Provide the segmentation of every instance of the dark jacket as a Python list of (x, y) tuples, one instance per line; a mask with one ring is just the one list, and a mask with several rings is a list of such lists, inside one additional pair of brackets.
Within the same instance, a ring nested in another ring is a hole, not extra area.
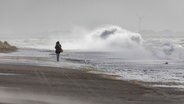
[(56, 44), (55, 49), (55, 53), (60, 54), (62, 52), (62, 48), (60, 44)]

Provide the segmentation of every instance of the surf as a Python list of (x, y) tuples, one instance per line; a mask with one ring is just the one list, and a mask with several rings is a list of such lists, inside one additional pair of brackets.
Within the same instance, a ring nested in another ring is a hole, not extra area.
[(73, 29), (72, 28), (70, 32), (50, 32), (43, 36), (43, 34), (34, 35), (34, 37), (28, 38), (16, 38), (8, 40), (10, 43), (18, 47), (19, 48), (30, 48), (43, 49), (54, 50), (54, 46), (56, 41), (60, 41), (62, 45), (64, 50), (95, 51), (106, 51), (115, 53), (114, 55), (128, 59), (152, 59), (156, 58), (173, 59), (180, 59), (184, 58), (184, 53), (183, 40), (181, 39), (172, 39), (162, 38), (152, 39), (154, 38), (149, 39), (145, 39), (141, 34), (134, 32), (128, 30), (116, 25), (104, 25), (106, 26), (101, 26), (91, 30), (84, 28), (78, 27)]

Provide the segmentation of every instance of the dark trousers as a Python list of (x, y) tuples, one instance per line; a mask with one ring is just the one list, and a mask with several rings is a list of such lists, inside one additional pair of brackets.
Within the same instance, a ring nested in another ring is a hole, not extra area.
[(57, 62), (59, 62), (60, 55), (61, 54), (57, 53), (56, 52)]

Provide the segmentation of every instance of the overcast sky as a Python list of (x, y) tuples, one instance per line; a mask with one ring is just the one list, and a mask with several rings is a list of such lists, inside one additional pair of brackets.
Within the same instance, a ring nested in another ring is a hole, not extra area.
[(0, 33), (30, 33), (51, 31), (58, 30), (68, 30), (74, 26), (79, 26), (91, 29), (102, 25), (109, 24), (118, 25), (124, 28), (128, 29), (132, 31), (137, 31), (139, 21), (138, 17), (142, 17), (142, 24), (141, 29), (157, 30), (156, 31), (168, 29), (175, 31), (183, 31), (184, 27), (184, 0), (0, 0)]

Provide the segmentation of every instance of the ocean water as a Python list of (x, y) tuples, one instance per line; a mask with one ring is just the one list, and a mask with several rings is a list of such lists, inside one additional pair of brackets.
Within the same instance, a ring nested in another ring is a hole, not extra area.
[[(164, 85), (168, 87), (177, 86), (184, 87), (184, 60), (161, 59), (129, 59), (121, 57), (116, 57), (115, 53), (109, 52), (97, 52), (75, 51), (67, 51), (67, 50), (63, 53), (61, 54), (61, 58), (60, 62), (56, 62), (56, 57), (54, 53), (54, 51), (49, 51), (37, 49), (18, 49), (20, 50), (14, 53), (4, 54), (0, 55), (1, 59), (1, 63), (21, 64), (22, 65), (31, 65), (48, 66), (66, 68), (70, 68), (78, 70), (87, 70), (100, 72), (113, 74), (121, 76), (117, 78), (127, 80), (134, 80), (141, 81), (148, 84), (149, 85), (162, 86)], [(165, 64), (165, 62), (167, 62), (170, 64)]]
[[(81, 36), (80, 39), (75, 38), (74, 40), (66, 41), (62, 43), (64, 51), (61, 55), (61, 61), (56, 63), (56, 58), (53, 47), (55, 46), (54, 42), (58, 39), (42, 38), (18, 39), (10, 40), (12, 44), (14, 44), (20, 48), (17, 52), (7, 53), (0, 53), (0, 59), (1, 57), (0, 63), (23, 64), (31, 65), (48, 66), (66, 68), (70, 68), (78, 70), (86, 70), (114, 74), (119, 76), (119, 79), (134, 81), (138, 81), (143, 84), (147, 85), (165, 87), (175, 87), (184, 88), (184, 38), (165, 38), (167, 37), (159, 38), (145, 38), (141, 36), (141, 34), (131, 32), (127, 30), (121, 28), (117, 26), (109, 26), (105, 27), (102, 27), (87, 33), (83, 32), (88, 35), (84, 36)], [(71, 47), (75, 47), (71, 49), (65, 47)]]

